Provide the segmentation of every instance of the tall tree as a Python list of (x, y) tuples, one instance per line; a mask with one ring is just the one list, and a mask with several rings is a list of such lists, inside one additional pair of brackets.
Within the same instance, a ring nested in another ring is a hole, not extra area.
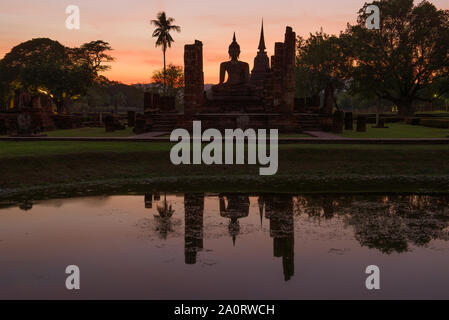
[(156, 43), (156, 47), (162, 47), (164, 62), (164, 83), (165, 89), (167, 84), (166, 81), (166, 52), (168, 48), (171, 48), (173, 42), (175, 42), (170, 33), (171, 31), (181, 32), (181, 26), (174, 25), (175, 19), (170, 17), (168, 19), (165, 12), (160, 12), (157, 16), (157, 20), (152, 20), (151, 22), (156, 28), (154, 31), (152, 37), (157, 38)]
[(105, 63), (114, 61), (115, 59), (107, 53), (113, 50), (109, 43), (105, 42), (101, 40), (96, 41), (92, 41), (84, 44), (79, 48), (74, 49), (74, 53), (77, 57), (78, 61), (82, 61), (91, 66), (92, 69), (97, 75), (101, 72), (109, 70), (111, 66), (103, 64)]
[(333, 107), (338, 107), (335, 95), (335, 91), (344, 87), (345, 80), (348, 76), (346, 72), (347, 68), (345, 66), (349, 60), (344, 56), (340, 39), (337, 36), (329, 35), (321, 31), (310, 35), (308, 39), (298, 37), (297, 60), (296, 58), (297, 95), (306, 96), (317, 95), (324, 90), (325, 95), (323, 110), (327, 113), (332, 113)]
[(16, 89), (26, 89), (29, 93), (45, 92), (52, 98), (57, 107), (58, 112), (63, 112), (67, 106), (67, 102), (87, 93), (88, 89), (101, 72), (107, 69), (102, 63), (113, 59), (105, 53), (111, 49), (106, 42), (98, 41), (84, 45), (80, 48), (68, 48), (56, 41), (46, 38), (38, 38), (23, 43), (13, 48), (0, 63), (2, 71), (1, 80), (8, 83), (9, 87)]
[(369, 16), (366, 12), (367, 4), (360, 10), (357, 25), (349, 26), (344, 36), (347, 40), (348, 54), (352, 56), (353, 60), (352, 76), (354, 81), (352, 83), (354, 91), (367, 95), (374, 95), (379, 98), (391, 101), (398, 106), (400, 114), (406, 116), (413, 114), (414, 110), (413, 106), (415, 102), (424, 101), (430, 102), (449, 91), (447, 79), (449, 79), (449, 10), (438, 10), (434, 5), (427, 1), (423, 1), (415, 6), (412, 0), (381, 0), (371, 3), (380, 7), (381, 19), (380, 30), (370, 30), (366, 28), (366, 21)]

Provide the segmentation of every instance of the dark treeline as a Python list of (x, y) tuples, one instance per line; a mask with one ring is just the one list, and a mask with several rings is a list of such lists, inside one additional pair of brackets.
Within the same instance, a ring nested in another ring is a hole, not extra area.
[[(364, 5), (360, 10), (356, 25), (348, 24), (347, 28), (338, 35), (328, 35), (322, 31), (311, 34), (308, 39), (298, 38), (297, 73), (297, 96), (323, 95), (323, 107), (328, 114), (334, 109), (357, 107), (361, 104), (387, 106), (395, 106), (401, 116), (413, 115), (417, 105), (443, 99), (449, 99), (449, 10), (438, 10), (430, 1), (423, 1), (416, 5), (410, 0), (382, 0)], [(377, 5), (380, 10), (380, 29), (368, 29), (366, 23), (371, 14), (366, 13), (369, 4)]]

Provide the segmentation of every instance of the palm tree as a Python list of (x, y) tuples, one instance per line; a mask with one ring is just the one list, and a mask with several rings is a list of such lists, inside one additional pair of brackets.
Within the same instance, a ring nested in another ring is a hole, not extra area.
[(165, 12), (159, 12), (156, 20), (152, 20), (151, 22), (156, 28), (154, 31), (152, 37), (157, 38), (156, 43), (156, 47), (162, 46), (164, 61), (164, 84), (165, 90), (167, 86), (166, 83), (166, 54), (167, 48), (171, 48), (172, 43), (175, 42), (169, 32), (173, 31), (181, 32), (181, 26), (174, 25), (175, 19), (169, 17), (168, 19)]

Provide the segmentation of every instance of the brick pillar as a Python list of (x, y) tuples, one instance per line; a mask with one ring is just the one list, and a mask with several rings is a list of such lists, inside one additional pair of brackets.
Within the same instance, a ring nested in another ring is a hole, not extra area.
[(282, 103), (283, 81), (283, 70), (282, 65), (283, 67), (284, 47), (284, 43), (276, 42), (275, 45), (275, 54), (272, 58), (273, 85), (273, 99), (274, 111), (280, 111), (280, 106)]
[(284, 113), (293, 113), (294, 109), (295, 81), (295, 69), (296, 47), (296, 33), (294, 33), (291, 27), (286, 27), (285, 39), (283, 43), (279, 42), (275, 44), (275, 54), (272, 59), (273, 79), (273, 92), (274, 104), (277, 111)]
[(204, 98), (204, 84), (203, 61), (203, 44), (199, 41), (195, 41), (195, 44), (185, 46), (184, 62), (185, 64), (184, 70), (185, 76), (184, 110), (185, 115), (193, 115), (201, 112)]
[(145, 92), (144, 95), (144, 110), (151, 109), (153, 109), (153, 98), (152, 93), (148, 92)]
[(291, 27), (287, 27), (286, 30), (284, 46), (284, 61), (283, 98), (283, 111), (287, 113), (292, 113), (294, 110), (295, 83), (295, 69), (296, 47), (296, 34)]

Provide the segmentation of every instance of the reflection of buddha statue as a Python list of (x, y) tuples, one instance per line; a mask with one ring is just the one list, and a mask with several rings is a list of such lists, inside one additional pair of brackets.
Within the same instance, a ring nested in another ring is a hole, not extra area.
[[(233, 41), (229, 47), (229, 55), (231, 60), (227, 62), (223, 62), (220, 67), (220, 83), (212, 87), (212, 89), (214, 96), (251, 96), (251, 86), (249, 83), (250, 77), (249, 68), (249, 64), (238, 60), (241, 52), (239, 44), (237, 43), (235, 33), (234, 35)], [(226, 73), (229, 77), (225, 83)]]
[[(220, 200), (220, 215), (231, 220), (228, 227), (229, 233), (233, 239), (234, 245), (237, 237), (240, 232), (240, 225), (238, 220), (245, 217), (249, 216), (250, 202), (249, 197), (245, 195), (220, 195), (219, 202)], [(228, 203), (226, 204), (225, 197)]]

